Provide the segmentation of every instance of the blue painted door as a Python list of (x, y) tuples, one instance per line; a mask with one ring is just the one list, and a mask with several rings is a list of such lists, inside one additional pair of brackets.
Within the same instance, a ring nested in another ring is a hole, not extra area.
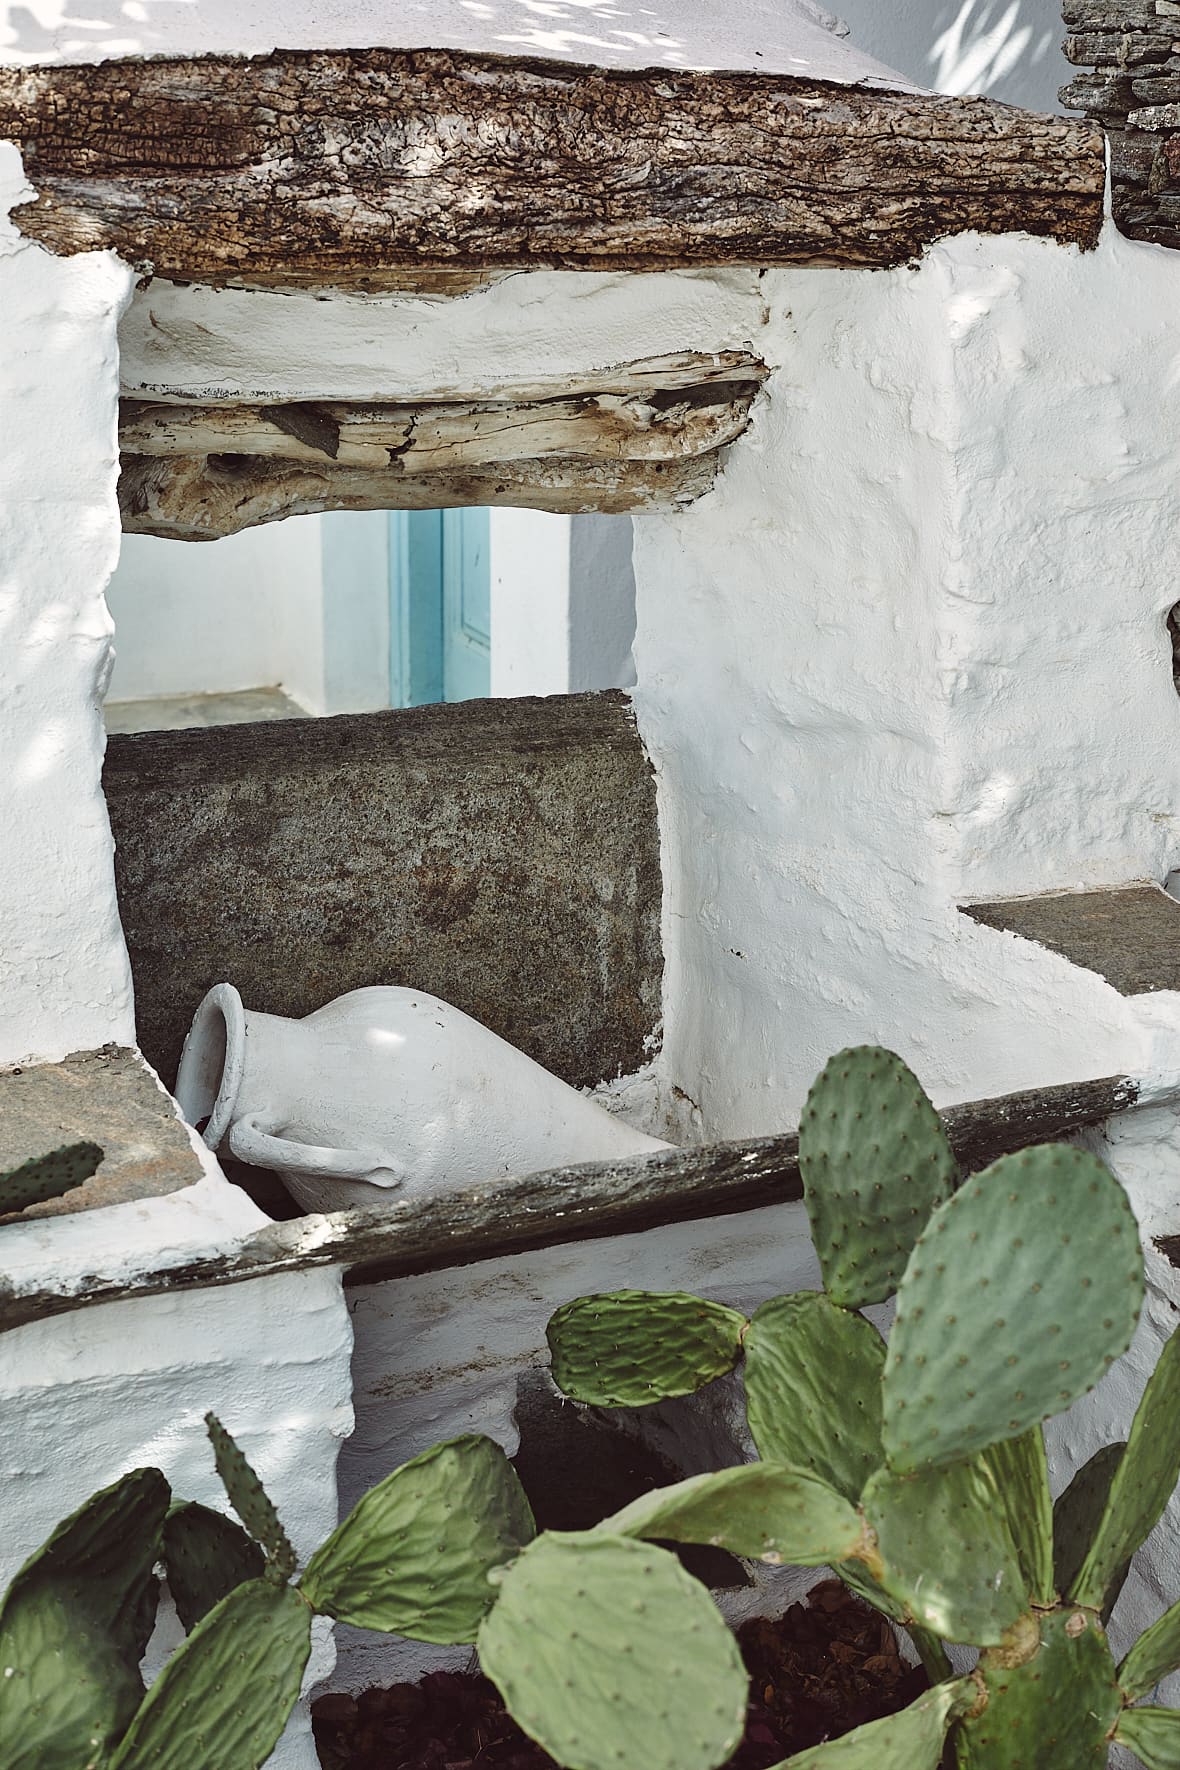
[(485, 508), (456, 510), (390, 513), (391, 704), (404, 706), (487, 697), (490, 691), (490, 590), (489, 513)]

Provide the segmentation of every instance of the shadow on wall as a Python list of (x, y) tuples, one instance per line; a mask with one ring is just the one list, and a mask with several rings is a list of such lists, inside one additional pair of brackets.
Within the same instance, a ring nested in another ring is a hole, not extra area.
[(1003, 101), (1038, 111), (1060, 111), (1057, 90), (1071, 75), (1060, 49), (1064, 33), (1059, 0), (900, 0), (883, 7), (880, 0), (842, 0), (837, 8), (849, 25), (856, 45), (925, 86), (954, 96), (980, 92)]

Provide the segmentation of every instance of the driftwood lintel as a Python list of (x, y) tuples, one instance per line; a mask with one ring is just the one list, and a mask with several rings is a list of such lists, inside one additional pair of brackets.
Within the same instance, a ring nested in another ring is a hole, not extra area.
[[(233, 1253), (62, 1292), (0, 1291), (0, 1331), (40, 1318), (104, 1302), (242, 1282), (287, 1272), (332, 1266), (345, 1267), (353, 1284), (448, 1269), (527, 1250), (752, 1210), (801, 1198), (795, 1134), (683, 1150), (624, 1162), (592, 1164), (507, 1180), (389, 1211), (344, 1212), (275, 1224), (247, 1239)], [(1134, 1106), (1139, 1091), (1134, 1081), (1123, 1076), (1033, 1090), (948, 1108), (942, 1115), (960, 1162), (967, 1171), (979, 1169), (1003, 1153), (1076, 1133)]]
[(1088, 122), (1036, 115), (983, 98), (919, 95), (774, 75), (649, 70), (624, 72), (495, 55), (370, 49), (339, 52), (281, 51), (255, 59), (208, 56), (0, 70), (0, 138), (17, 141), (38, 197), (13, 213), (19, 229), (59, 254), (110, 248), (147, 274), (203, 283), (377, 290), (406, 286), (407, 272), (426, 278), (544, 268), (626, 271), (698, 266), (816, 264), (881, 267), (906, 263), (933, 241), (967, 230), (1028, 233), (1093, 247), (1101, 227), (1105, 166), (1102, 132)]

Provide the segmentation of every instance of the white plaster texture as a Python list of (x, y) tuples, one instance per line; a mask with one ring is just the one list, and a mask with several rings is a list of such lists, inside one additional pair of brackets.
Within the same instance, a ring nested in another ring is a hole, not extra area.
[(1174, 865), (1180, 804), (1180, 720), (1164, 618), (1175, 597), (1170, 551), (1180, 518), (1180, 433), (1158, 387), (1174, 373), (1180, 342), (1173, 315), (1180, 268), (1173, 255), (1108, 233), (1093, 255), (1019, 237), (946, 241), (913, 267), (889, 273), (771, 272), (761, 281), (769, 318), (757, 345), (775, 368), (749, 434), (733, 450), (716, 491), (683, 513), (636, 516), (638, 716), (657, 770), (665, 850), (666, 1074), (701, 1107), (706, 1136), (748, 1135), (794, 1123), (809, 1079), (834, 1048), (868, 1039), (900, 1049), (941, 1102), (1109, 1073), (1176, 1070), (1177, 997), (1121, 998), (1093, 973), (960, 916), (955, 905), (980, 897), (1163, 879)]
[(492, 696), (544, 695), (568, 692), (570, 685), (570, 572), (571, 518), (529, 510), (494, 508), (489, 512), (491, 639), (490, 683)]
[[(349, 1389), (350, 1330), (337, 1272), (292, 1274), (231, 1287), (118, 1303), (44, 1320), (7, 1333), (0, 1344), (0, 1411), (5, 1422), (0, 1451), (6, 1529), (0, 1548), (0, 1589), (57, 1523), (94, 1491), (135, 1467), (160, 1466), (178, 1494), (228, 1512), (203, 1423), (205, 1411), (213, 1409), (235, 1435), (275, 1501), (301, 1560), (305, 1560), (335, 1525), (335, 1468), (338, 1449), (351, 1424)], [(318, 1770), (306, 1702), (301, 1702), (270, 1762), (274, 1770)], [(326, 1675), (335, 1659), (330, 1633), (318, 1627), (305, 1689)], [(165, 1618), (151, 1649), (156, 1662), (177, 1637)]]
[(15, 149), (0, 143), (0, 308), (4, 323), (0, 368), (0, 400), (6, 444), (0, 466), (0, 814), (0, 1063), (58, 1059), (72, 1051), (133, 1038), (129, 972), (114, 899), (111, 835), (99, 781), (104, 741), (99, 701), (109, 662), (110, 623), (102, 595), (120, 545), (116, 482), (117, 322), (131, 288), (131, 273), (111, 254), (88, 254), (61, 260), (22, 240), (7, 218), (10, 207), (29, 195)]
[(838, 9), (854, 43), (922, 85), (949, 94), (985, 93), (998, 100), (1042, 112), (1059, 111), (1058, 88), (1076, 73), (1060, 52), (1065, 31), (1060, 0), (888, 0), (840, 0)]
[(79, 13), (63, 0), (4, 0), (0, 13), (0, 59), (23, 64), (102, 61), (111, 57), (147, 54), (195, 55), (209, 52), (263, 54), (275, 48), (347, 49), (375, 46), (479, 51), (622, 68), (706, 68), (787, 73), (848, 83), (905, 84), (901, 78), (846, 42), (839, 20), (816, 0), (742, 0), (721, 12), (710, 0), (661, 0), (656, 6), (619, 0), (399, 0), (395, 8), (372, 0), (299, 0), (282, 6), (267, 0), (98, 0)]
[(136, 700), (196, 693), (225, 693), (261, 686), (278, 686), (312, 714), (326, 712), (324, 627), (325, 619), (320, 517), (311, 514), (200, 545), (128, 534), (106, 596), (115, 624), (115, 666), (107, 694), (108, 700)]

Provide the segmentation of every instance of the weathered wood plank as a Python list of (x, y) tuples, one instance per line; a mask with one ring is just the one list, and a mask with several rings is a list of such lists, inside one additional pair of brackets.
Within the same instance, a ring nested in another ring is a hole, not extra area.
[(389, 982), (423, 988), (467, 1011), (576, 1086), (642, 1068), (662, 1007), (661, 878), (653, 780), (626, 695), (613, 693), (478, 701), (364, 715), (110, 737), (103, 781), (116, 842), (116, 883), (135, 984), (138, 1037), (149, 1059), (170, 1083), (192, 1013), (211, 984), (228, 979), (252, 1009), (299, 1017), (350, 989)]
[(766, 75), (611, 70), (456, 52), (281, 52), (258, 58), (207, 57), (0, 70), (0, 136), (20, 143), (38, 199), (14, 212), (21, 231), (63, 254), (109, 246), (142, 269), (177, 279), (380, 288), (382, 268), (398, 273), (551, 267), (625, 270), (691, 265), (818, 263), (881, 266), (903, 263), (935, 239), (964, 230), (1030, 232), (1092, 247), (1099, 233), (1105, 169), (1101, 133), (1088, 124), (1035, 115), (982, 98), (929, 97)]
[[(224, 1284), (317, 1267), (344, 1266), (356, 1283), (451, 1268), (520, 1251), (746, 1211), (801, 1198), (795, 1134), (676, 1151), (621, 1163), (590, 1164), (496, 1182), (443, 1197), (367, 1213), (345, 1212), (278, 1223), (247, 1239), (234, 1254), (151, 1271), (110, 1283), (95, 1277), (83, 1290), (19, 1292), (0, 1284), (0, 1331), (54, 1314), (104, 1302)], [(1137, 1087), (1129, 1078), (1107, 1078), (973, 1102), (944, 1110), (942, 1116), (964, 1169), (975, 1170), (1004, 1153), (1101, 1123), (1136, 1103)]]
[(1180, 989), (1180, 904), (1155, 885), (1135, 885), (1109, 890), (1058, 893), (960, 906), (963, 913), (980, 923), (1036, 942), (1081, 967), (1099, 973), (1119, 994), (1130, 996), (1161, 990)]
[(123, 401), (120, 418), (120, 449), (125, 455), (175, 457), (223, 454), (379, 468), (396, 463), (407, 473), (471, 468), (553, 456), (576, 459), (673, 461), (711, 453), (738, 438), (748, 426), (750, 406), (766, 370), (754, 360), (747, 379), (640, 393), (601, 393), (529, 401), (360, 405), (325, 401), (259, 407)]
[(122, 531), (186, 541), (214, 540), (290, 516), (328, 511), (513, 506), (560, 514), (617, 514), (687, 505), (712, 489), (718, 469), (717, 454), (676, 461), (566, 459), (553, 457), (433, 471), (414, 471), (398, 458), (381, 468), (349, 467), (332, 462), (285, 461), (229, 454), (206, 458), (123, 455), (119, 483)]

